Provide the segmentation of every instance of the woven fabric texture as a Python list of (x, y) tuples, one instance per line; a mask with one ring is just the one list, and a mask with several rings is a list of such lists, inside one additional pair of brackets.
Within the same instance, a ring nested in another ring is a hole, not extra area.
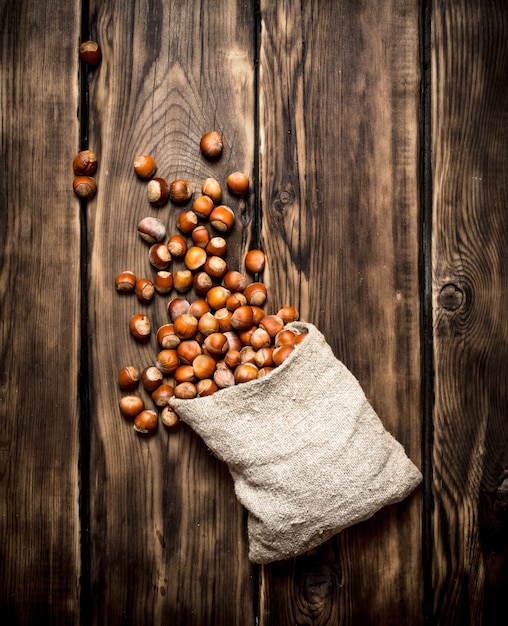
[(211, 451), (228, 465), (238, 498), (248, 511), (249, 558), (255, 563), (266, 563), (295, 556), (315, 547), (345, 528), (370, 517), (383, 506), (403, 500), (421, 481), (421, 474), (394, 437), (386, 430), (367, 399), (357, 379), (335, 356), (320, 331), (312, 324), (296, 322), (287, 326), (309, 334), (285, 362), (264, 378), (222, 390), (208, 397), (185, 400), (172, 399), (171, 403), (185, 422), (200, 435)]

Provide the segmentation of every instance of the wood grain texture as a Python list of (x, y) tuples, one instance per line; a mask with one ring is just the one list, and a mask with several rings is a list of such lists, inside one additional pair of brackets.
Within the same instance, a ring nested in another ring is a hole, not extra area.
[(4, 624), (77, 624), (79, 620), (79, 523), (78, 504), (79, 408), (78, 397), (79, 337), (79, 203), (72, 190), (72, 159), (78, 148), (78, 71), (79, 7), (75, 1), (59, 6), (50, 3), (4, 2), (0, 4), (0, 125), (2, 173), (0, 180), (0, 209), (2, 220), (2, 243), (0, 250), (0, 450), (0, 612)]
[[(184, 426), (170, 433), (161, 425), (155, 437), (142, 438), (119, 415), (116, 378), (119, 368), (130, 363), (142, 368), (155, 362), (157, 351), (155, 336), (147, 347), (135, 344), (126, 327), (131, 314), (147, 310), (155, 330), (168, 320), (166, 303), (178, 294), (157, 298), (145, 308), (134, 297), (121, 297), (114, 290), (114, 276), (123, 269), (131, 269), (139, 276), (153, 275), (148, 262), (148, 246), (137, 236), (137, 223), (148, 214), (159, 217), (167, 224), (168, 235), (177, 233), (176, 220), (180, 210), (171, 204), (157, 210), (147, 202), (146, 184), (135, 176), (131, 161), (137, 154), (152, 153), (159, 163), (158, 174), (169, 181), (184, 177), (199, 186), (206, 177), (213, 176), (224, 185), (224, 201), (234, 209), (238, 221), (229, 241), (228, 262), (239, 268), (252, 214), (252, 199), (240, 200), (228, 195), (224, 180), (231, 171), (240, 170), (252, 175), (254, 159), (254, 26), (252, 8), (236, 2), (217, 2), (212, 12), (204, 2), (91, 3), (92, 20), (103, 49), (104, 60), (91, 83), (90, 141), (101, 156), (98, 199), (90, 214), (90, 255), (91, 341), (93, 360), (91, 548), (94, 623), (170, 623), (187, 625), (253, 623), (255, 610), (252, 570), (247, 558), (245, 514), (234, 496), (232, 480), (225, 466), (214, 459), (198, 437)], [(223, 156), (217, 164), (206, 161), (199, 153), (200, 136), (212, 129), (221, 130), (226, 141)], [(173, 271), (183, 264), (174, 262)]]
[[(267, 276), (275, 308), (287, 302), (298, 305), (302, 319), (315, 323), (328, 339), (335, 352), (357, 376), (386, 427), (402, 442), (411, 457), (419, 464), (420, 434), (418, 224), (418, 92), (419, 84), (418, 35), (418, 3), (330, 3), (261, 3), (260, 103), (262, 240), (270, 261)], [(348, 530), (314, 554), (262, 569), (261, 623), (266, 624), (416, 624), (422, 623), (420, 536), (420, 499), (418, 493), (401, 505), (381, 512), (372, 520)]]
[(508, 586), (508, 520), (507, 513), (508, 427), (506, 416), (508, 401), (508, 325), (506, 311), (508, 284), (506, 261), (508, 255), (506, 197), (508, 150), (507, 74), (508, 66), (508, 7), (503, 2), (467, 2), (433, 3), (432, 57), (433, 177), (433, 269), (436, 393), (434, 421), (433, 487), (435, 505), (434, 528), (434, 610), (437, 624), (504, 624)]

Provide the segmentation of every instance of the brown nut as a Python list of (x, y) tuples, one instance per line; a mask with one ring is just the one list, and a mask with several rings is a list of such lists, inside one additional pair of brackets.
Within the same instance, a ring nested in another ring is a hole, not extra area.
[(295, 321), (299, 320), (299, 313), (297, 309), (293, 306), (288, 305), (281, 308), (277, 313), (278, 316), (282, 318), (285, 324)]
[(163, 383), (156, 388), (151, 394), (152, 400), (157, 407), (161, 408), (167, 406), (169, 402), (170, 398), (174, 396), (174, 390), (172, 385), (165, 383)]
[(73, 182), (73, 189), (76, 195), (81, 198), (90, 199), (94, 197), (97, 191), (97, 186), (95, 181), (92, 177), (88, 176), (77, 176)]
[(125, 418), (134, 419), (144, 408), (144, 403), (143, 399), (139, 396), (135, 395), (127, 395), (120, 398), (119, 405), (120, 411)]
[(145, 389), (149, 391), (153, 391), (162, 384), (163, 380), (163, 374), (157, 367), (153, 366), (149, 366), (144, 368), (141, 374), (141, 381)]
[(244, 264), (246, 269), (249, 273), (254, 274), (262, 272), (265, 266), (265, 255), (263, 251), (258, 249), (252, 249), (247, 252), (244, 260)]
[(201, 247), (194, 245), (189, 248), (184, 258), (184, 263), (187, 268), (192, 271), (198, 270), (199, 268), (203, 267), (207, 259), (207, 254), (205, 250)]
[(178, 414), (173, 407), (167, 405), (162, 408), (160, 415), (161, 422), (168, 428), (172, 429), (177, 427), (180, 422), (180, 418)]
[(115, 289), (121, 293), (128, 293), (134, 291), (137, 279), (136, 275), (130, 270), (126, 270), (117, 275), (115, 279)]
[(173, 257), (179, 259), (184, 257), (187, 251), (188, 247), (186, 240), (180, 235), (174, 235), (170, 237), (167, 243), (168, 250)]
[(139, 278), (136, 282), (135, 288), (135, 292), (137, 296), (139, 301), (144, 304), (148, 304), (154, 298), (155, 288), (153, 283), (150, 279), (144, 278)]
[(120, 388), (126, 390), (130, 390), (135, 389), (138, 385), (140, 378), (140, 374), (138, 369), (134, 366), (124, 366), (118, 374), (118, 383)]
[(241, 172), (233, 172), (227, 177), (226, 182), (228, 188), (231, 193), (238, 195), (242, 195), (247, 193), (249, 189), (249, 179), (247, 175)]
[(193, 192), (193, 185), (189, 181), (182, 179), (178, 179), (171, 182), (169, 186), (169, 197), (172, 202), (177, 204), (181, 204), (185, 203), (191, 199)]
[(155, 160), (152, 156), (144, 154), (135, 157), (133, 162), (133, 166), (136, 173), (140, 178), (145, 179), (151, 178), (155, 173), (157, 168), (157, 164)]
[(199, 217), (203, 219), (207, 219), (212, 211), (214, 207), (214, 202), (210, 196), (202, 194), (195, 199), (192, 205), (192, 208)]
[(160, 270), (164, 270), (168, 268), (171, 263), (172, 258), (168, 248), (164, 243), (156, 243), (151, 246), (149, 250), (148, 256), (150, 264), (156, 269)]
[(157, 358), (156, 367), (165, 375), (172, 375), (176, 369), (180, 364), (180, 360), (176, 350), (172, 349), (163, 349), (158, 353)]
[(146, 409), (136, 416), (134, 423), (134, 428), (138, 433), (145, 434), (149, 434), (156, 431), (158, 423), (158, 416), (156, 411), (150, 409)]
[(248, 303), (253, 306), (261, 307), (265, 304), (267, 297), (267, 291), (266, 287), (263, 283), (259, 282), (253, 282), (248, 285), (243, 292), (246, 298)]
[(95, 66), (99, 64), (102, 58), (102, 54), (101, 49), (99, 45), (96, 41), (91, 40), (87, 40), (82, 42), (79, 47), (79, 55), (80, 59), (86, 63), (91, 66)]
[(158, 328), (157, 335), (157, 341), (160, 347), (164, 349), (176, 349), (182, 340), (174, 333), (174, 324), (164, 324)]
[(216, 256), (225, 257), (227, 252), (227, 241), (223, 237), (219, 236), (213, 236), (207, 244), (206, 249), (207, 254)]
[(198, 216), (194, 211), (190, 210), (186, 210), (181, 212), (177, 220), (177, 226), (180, 231), (186, 234), (190, 234), (198, 224)]
[(173, 286), (173, 274), (169, 271), (161, 270), (154, 275), (153, 280), (154, 286), (156, 291), (161, 294), (167, 294), (172, 290)]
[(89, 149), (78, 152), (74, 158), (72, 164), (73, 170), (76, 176), (92, 176), (96, 172), (97, 166), (97, 158), (95, 153), (92, 149)]
[(194, 399), (197, 395), (197, 389), (195, 384), (191, 382), (182, 382), (175, 386), (174, 393), (175, 397), (182, 399)]
[(222, 189), (220, 184), (214, 177), (209, 177), (203, 181), (201, 190), (203, 195), (209, 196), (215, 204), (219, 204), (222, 199)]
[(192, 288), (193, 284), (193, 276), (192, 272), (188, 269), (181, 269), (174, 272), (173, 279), (173, 285), (177, 292), (182, 293), (186, 293)]
[(161, 177), (155, 177), (150, 180), (147, 185), (147, 194), (148, 200), (152, 206), (156, 207), (160, 207), (164, 205), (167, 201), (169, 197), (169, 186), (165, 179)]
[(221, 156), (223, 149), (223, 141), (221, 133), (217, 131), (210, 131), (204, 135), (201, 139), (200, 144), (200, 148), (202, 153), (206, 158), (211, 159), (217, 159)]
[(188, 313), (190, 306), (190, 302), (186, 299), (182, 297), (176, 297), (168, 302), (167, 309), (169, 317), (172, 322), (180, 315), (184, 313)]
[(149, 340), (151, 332), (151, 324), (150, 320), (147, 315), (141, 314), (135, 314), (130, 318), (129, 325), (129, 329), (131, 334), (137, 341), (141, 342), (145, 342)]
[(142, 219), (138, 225), (138, 232), (143, 240), (151, 244), (162, 242), (166, 236), (166, 228), (163, 222), (158, 218), (148, 216)]
[(213, 228), (221, 232), (229, 232), (233, 227), (235, 220), (234, 213), (230, 207), (225, 205), (219, 205), (212, 211), (209, 217), (210, 223)]

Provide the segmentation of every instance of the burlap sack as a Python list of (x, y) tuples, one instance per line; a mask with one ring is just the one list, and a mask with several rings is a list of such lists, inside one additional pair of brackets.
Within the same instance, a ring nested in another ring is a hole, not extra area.
[(298, 555), (320, 544), (341, 530), (371, 516), (382, 507), (404, 499), (421, 482), (421, 474), (405, 453), (401, 445), (387, 432), (365, 396), (358, 381), (335, 356), (321, 333), (312, 324), (295, 323), (288, 325), (309, 334), (284, 363), (264, 378), (225, 389), (207, 397), (190, 400), (172, 399), (171, 403), (182, 419), (198, 433), (213, 453), (228, 464), (238, 498), (248, 511), (249, 558), (254, 562), (265, 563)]

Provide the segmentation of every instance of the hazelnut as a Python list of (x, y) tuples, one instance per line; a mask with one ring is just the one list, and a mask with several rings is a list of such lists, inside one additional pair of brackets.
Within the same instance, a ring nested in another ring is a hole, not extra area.
[(149, 366), (144, 368), (141, 374), (141, 380), (143, 385), (145, 389), (149, 391), (153, 391), (162, 384), (163, 378), (163, 374), (157, 367), (153, 366)]
[(180, 361), (176, 350), (172, 349), (163, 349), (158, 353), (156, 367), (165, 375), (172, 375), (176, 369), (180, 365)]
[(210, 239), (210, 235), (206, 226), (202, 225), (198, 225), (191, 231), (190, 235), (192, 240), (195, 245), (205, 249)]
[(135, 395), (127, 395), (120, 398), (119, 405), (120, 411), (124, 417), (128, 418), (133, 419), (144, 409), (144, 403), (143, 399), (139, 396)]
[(186, 240), (182, 236), (178, 235), (174, 235), (170, 237), (167, 243), (168, 250), (173, 257), (179, 259), (184, 257), (186, 253), (188, 248)]
[(252, 274), (256, 274), (262, 272), (264, 268), (265, 264), (265, 256), (264, 252), (258, 249), (252, 249), (247, 252), (244, 260), (244, 264), (247, 271)]
[(225, 205), (219, 205), (212, 211), (209, 217), (210, 223), (212, 227), (221, 232), (229, 232), (233, 227), (235, 220), (234, 213), (230, 207)]
[(185, 339), (178, 345), (177, 350), (177, 354), (179, 358), (181, 363), (186, 364), (192, 364), (195, 358), (201, 354), (202, 354), (201, 344), (195, 339)]
[(97, 186), (95, 181), (92, 177), (88, 176), (77, 176), (73, 182), (73, 189), (76, 195), (81, 198), (90, 199), (94, 197), (97, 190)]
[(209, 177), (203, 181), (201, 190), (203, 195), (209, 196), (215, 204), (219, 204), (222, 199), (222, 189), (220, 184), (214, 177)]
[(194, 211), (199, 217), (203, 219), (207, 219), (214, 207), (214, 203), (211, 197), (203, 194), (197, 197), (194, 201), (192, 207)]
[(178, 217), (177, 224), (178, 229), (182, 232), (186, 234), (190, 234), (198, 224), (198, 217), (196, 213), (190, 209), (186, 211), (182, 211)]
[(133, 366), (126, 366), (119, 371), (118, 378), (118, 383), (121, 389), (127, 390), (131, 390), (137, 387), (139, 382), (140, 376), (139, 370)]
[(198, 354), (192, 363), (192, 366), (195, 377), (199, 379), (210, 379), (213, 375), (214, 370), (215, 372), (216, 363), (215, 359), (211, 355), (205, 354)]
[(231, 320), (231, 324), (233, 328), (239, 331), (246, 330), (252, 327), (253, 323), (253, 312), (251, 307), (247, 305), (244, 305), (239, 307), (233, 311)]
[(152, 400), (156, 406), (161, 408), (167, 406), (170, 398), (174, 396), (174, 390), (172, 385), (165, 383), (163, 383), (156, 388), (151, 394)]
[(156, 291), (161, 294), (167, 294), (172, 290), (173, 286), (173, 277), (172, 273), (168, 271), (163, 270), (158, 272), (154, 275), (153, 280), (154, 286)]
[(299, 313), (297, 309), (293, 306), (283, 306), (277, 313), (277, 315), (282, 318), (285, 324), (295, 321), (299, 320)]
[(221, 156), (223, 148), (223, 141), (222, 136), (219, 132), (215, 131), (210, 131), (204, 135), (201, 139), (200, 144), (200, 148), (202, 153), (206, 158), (211, 159), (217, 159)]
[(242, 363), (234, 370), (234, 375), (235, 383), (238, 384), (248, 382), (257, 378), (258, 374), (258, 370), (257, 366), (253, 363)]
[(89, 149), (78, 152), (74, 158), (72, 164), (73, 170), (76, 176), (92, 176), (96, 172), (97, 166), (97, 158), (95, 153), (92, 149)]
[(193, 366), (189, 364), (182, 364), (174, 371), (173, 376), (174, 380), (177, 385), (183, 382), (195, 382), (195, 376)]
[(174, 326), (175, 334), (182, 339), (188, 339), (193, 337), (197, 333), (198, 325), (198, 319), (194, 316), (189, 313), (183, 313), (177, 317), (174, 321)]
[(198, 381), (196, 385), (198, 396), (203, 397), (209, 396), (219, 390), (219, 388), (215, 382), (211, 379), (203, 379)]
[(172, 406), (167, 405), (162, 408), (162, 410), (160, 414), (160, 418), (163, 424), (167, 427), (171, 429), (176, 427), (180, 423), (180, 419), (176, 411), (171, 407)]
[(215, 236), (210, 239), (205, 249), (208, 255), (224, 257), (227, 252), (227, 242), (223, 237), (219, 236)]
[(126, 293), (134, 291), (137, 279), (135, 274), (131, 271), (127, 270), (122, 272), (116, 276), (115, 281), (115, 289), (121, 293)]
[(156, 431), (158, 423), (158, 418), (157, 413), (153, 410), (146, 409), (136, 416), (134, 423), (134, 429), (139, 433), (144, 434), (148, 434)]
[(159, 270), (164, 270), (168, 268), (171, 263), (172, 258), (168, 248), (166, 244), (160, 243), (156, 243), (151, 246), (149, 250), (148, 256), (150, 264), (155, 268)]
[(197, 389), (195, 384), (191, 382), (182, 382), (175, 386), (174, 391), (175, 397), (183, 399), (194, 399), (197, 395)]
[(267, 291), (266, 287), (263, 283), (259, 282), (255, 282), (250, 284), (244, 289), (243, 293), (247, 299), (248, 303), (253, 306), (261, 307), (265, 304), (267, 297)]
[(185, 293), (191, 289), (193, 285), (193, 276), (192, 272), (188, 269), (181, 269), (174, 272), (173, 279), (173, 285), (176, 290), (181, 293)]
[(182, 340), (174, 333), (174, 324), (165, 324), (160, 326), (157, 332), (157, 341), (160, 347), (164, 349), (176, 349)]
[(191, 246), (188, 250), (185, 256), (184, 261), (185, 266), (190, 270), (193, 271), (197, 270), (202, 267), (205, 263), (207, 259), (207, 255), (206, 251), (202, 248), (198, 246)]
[(148, 155), (141, 155), (135, 157), (133, 162), (133, 166), (136, 173), (140, 178), (145, 179), (151, 178), (155, 173), (157, 168), (157, 164), (155, 160), (152, 156)]
[(193, 185), (188, 181), (182, 179), (178, 179), (171, 182), (169, 186), (169, 197), (171, 201), (177, 204), (181, 204), (185, 203), (191, 199), (193, 192)]
[(193, 280), (193, 285), (194, 289), (198, 295), (204, 295), (211, 289), (213, 285), (212, 279), (206, 272), (202, 271), (195, 274)]
[(157, 177), (150, 180), (147, 185), (147, 194), (148, 200), (152, 206), (159, 207), (163, 206), (167, 201), (169, 197), (169, 187), (165, 179), (160, 177)]
[(145, 217), (138, 223), (138, 232), (142, 239), (151, 244), (162, 242), (166, 236), (166, 228), (163, 222), (159, 218), (151, 217)]
[(147, 315), (141, 314), (136, 314), (131, 317), (129, 324), (129, 329), (131, 334), (137, 341), (144, 342), (148, 341), (151, 333), (151, 325), (150, 320)]
[(227, 177), (226, 182), (228, 188), (231, 193), (238, 195), (242, 195), (247, 193), (249, 189), (249, 179), (247, 175), (241, 172), (233, 172)]
[(102, 58), (102, 54), (101, 49), (99, 45), (96, 41), (88, 40), (81, 43), (79, 47), (79, 55), (80, 59), (86, 63), (91, 66), (95, 66), (99, 64)]
[(182, 297), (176, 297), (169, 301), (167, 308), (169, 317), (172, 322), (180, 315), (184, 313), (188, 313), (190, 306), (190, 302), (186, 299)]
[(144, 304), (148, 304), (154, 297), (155, 289), (154, 285), (152, 281), (146, 278), (139, 278), (136, 282), (135, 288), (135, 292), (137, 296), (139, 301)]

